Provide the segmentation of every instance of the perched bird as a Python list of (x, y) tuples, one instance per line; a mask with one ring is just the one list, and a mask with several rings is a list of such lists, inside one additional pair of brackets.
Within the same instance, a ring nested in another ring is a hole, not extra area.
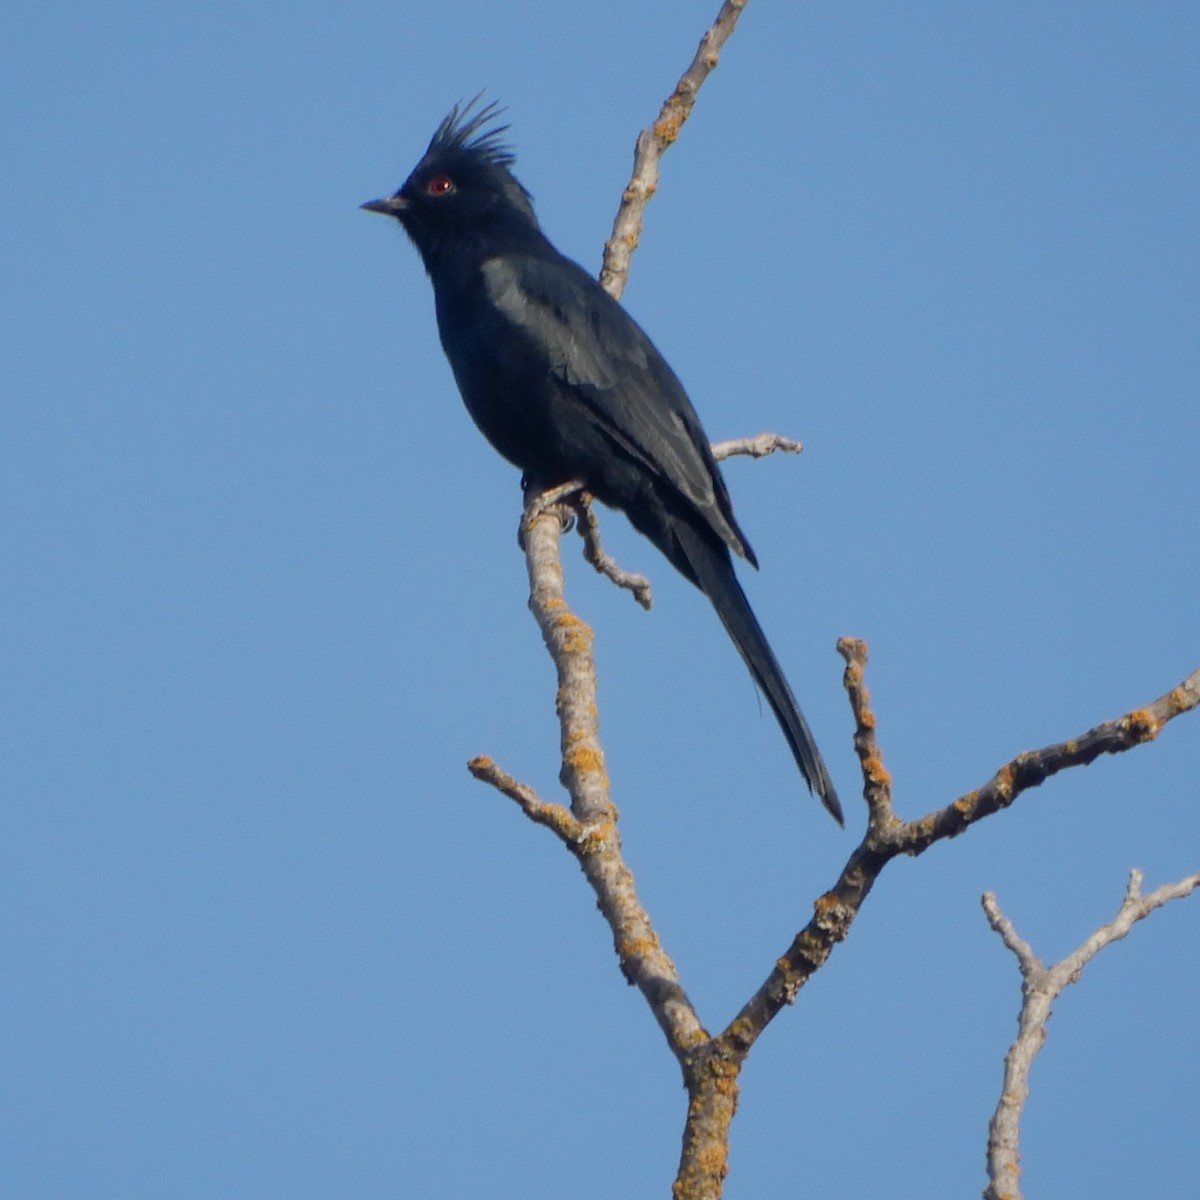
[(701, 423), (681, 383), (645, 333), (581, 266), (561, 255), (542, 232), (528, 193), (511, 172), (515, 154), (501, 139), (508, 126), (496, 124), (497, 105), (454, 107), (438, 128), (421, 160), (395, 195), (362, 204), (363, 209), (396, 217), (419, 252), (433, 285), (440, 339), (470, 416), (497, 451), (523, 471), (530, 486), (548, 487), (578, 479), (603, 503), (622, 511), (710, 601), (773, 710), (805, 780), (840, 824), (842, 814), (832, 781), (794, 696), (734, 573), (731, 551), (757, 566), (756, 557), (734, 518), (729, 495)]

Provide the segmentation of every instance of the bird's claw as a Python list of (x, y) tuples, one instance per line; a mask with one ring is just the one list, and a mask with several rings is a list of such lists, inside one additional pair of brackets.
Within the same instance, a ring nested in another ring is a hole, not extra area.
[(534, 520), (553, 509), (557, 509), (561, 531), (565, 533), (575, 526), (575, 515), (573, 507), (563, 503), (576, 496), (586, 496), (582, 482), (578, 480), (547, 488), (528, 476), (522, 476), (521, 484), (524, 495), (524, 508), (518, 530), (518, 545), (525, 550), (525, 531)]

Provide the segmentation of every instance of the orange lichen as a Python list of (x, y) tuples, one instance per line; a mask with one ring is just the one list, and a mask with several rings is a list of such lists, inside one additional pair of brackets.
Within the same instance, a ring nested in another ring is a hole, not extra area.
[(582, 826), (576, 823), (574, 839), (581, 855), (591, 855), (604, 852), (605, 845), (612, 839), (614, 831), (614, 824), (610, 819), (588, 826)]
[(716, 1091), (723, 1096), (737, 1096), (739, 1089), (736, 1070), (720, 1073), (714, 1086)]
[(718, 1174), (723, 1177), (728, 1173), (727, 1150), (723, 1142), (711, 1142), (696, 1155), (696, 1162), (698, 1167), (709, 1174)]
[(666, 145), (670, 145), (678, 137), (683, 121), (677, 116), (671, 115), (654, 123), (654, 134)]
[[(931, 836), (935, 828), (936, 821), (935, 814), (928, 814), (920, 820), (917, 826), (917, 834), (921, 837), (926, 837)], [(968, 808), (961, 809), (965, 814), (970, 812)], [(972, 793), (968, 798), (974, 797), (977, 793)], [(956, 800), (955, 805), (959, 804)]]
[(953, 803), (951, 807), (963, 815), (969, 814), (974, 808), (978, 799), (978, 791), (971, 791), (956, 799)]
[(621, 959), (640, 958), (656, 952), (661, 948), (657, 936), (652, 933), (622, 939), (616, 948)]
[(1153, 740), (1159, 732), (1161, 727), (1150, 710), (1143, 708), (1128, 713), (1125, 719), (1134, 735), (1142, 742)]
[(591, 628), (584, 622), (570, 612), (564, 612), (556, 619), (556, 627), (561, 636), (564, 651), (571, 654), (586, 653), (591, 647), (593, 636)]
[(580, 774), (591, 773), (604, 774), (605, 770), (603, 754), (592, 746), (581, 745), (571, 749), (567, 756), (568, 763), (574, 771)]
[(578, 823), (572, 814), (563, 805), (555, 803), (541, 803), (534, 809), (545, 818), (553, 827), (557, 831), (564, 835), (572, 833), (577, 827)]
[(872, 754), (863, 760), (862, 767), (865, 775), (877, 786), (890, 785), (892, 781), (892, 777), (877, 754)]

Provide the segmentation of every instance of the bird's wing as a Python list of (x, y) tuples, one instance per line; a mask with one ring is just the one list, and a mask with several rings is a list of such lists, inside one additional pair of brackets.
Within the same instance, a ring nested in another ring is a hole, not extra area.
[(707, 438), (683, 386), (645, 333), (581, 266), (561, 257), (551, 260), (531, 255), (504, 255), (485, 261), (484, 276), (489, 298), (506, 317), (526, 332), (547, 357), (548, 365), (599, 428), (637, 462), (672, 487), (708, 520), (720, 537), (741, 554), (749, 549), (734, 520), (727, 490), (712, 457)]

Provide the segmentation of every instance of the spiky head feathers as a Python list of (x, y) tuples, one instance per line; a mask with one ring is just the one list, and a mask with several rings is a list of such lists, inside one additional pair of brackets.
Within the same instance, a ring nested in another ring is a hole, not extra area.
[(401, 188), (388, 199), (370, 202), (363, 207), (397, 217), (415, 244), (429, 270), (443, 253), (453, 248), (460, 252), (469, 241), (488, 239), (493, 245), (541, 236), (529, 194), (510, 171), (516, 156), (502, 137), (509, 126), (495, 123), (503, 111), (495, 102), (479, 107), (480, 96), (463, 105), (456, 105), (439, 125), (425, 153)]
[(510, 126), (493, 123), (505, 112), (495, 100), (480, 108), (481, 93), (468, 102), (455, 105), (436, 130), (426, 152), (426, 158), (432, 155), (443, 156), (466, 155), (478, 162), (506, 169), (512, 168), (516, 160), (511, 146), (503, 141), (502, 136)]

